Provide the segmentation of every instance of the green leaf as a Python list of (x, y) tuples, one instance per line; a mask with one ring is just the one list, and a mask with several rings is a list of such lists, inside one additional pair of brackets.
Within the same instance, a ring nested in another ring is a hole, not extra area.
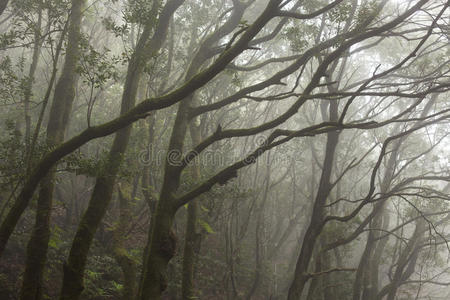
[(55, 249), (59, 248), (57, 247), (57, 243), (54, 239), (50, 239), (49, 243), (49, 247)]
[(206, 221), (199, 219), (198, 218), (198, 222), (201, 227), (203, 227), (206, 232), (210, 233), (211, 234), (216, 232), (212, 229), (212, 228)]
[(112, 281), (113, 286), (116, 291), (119, 291), (123, 290), (123, 285), (115, 282), (116, 281)]

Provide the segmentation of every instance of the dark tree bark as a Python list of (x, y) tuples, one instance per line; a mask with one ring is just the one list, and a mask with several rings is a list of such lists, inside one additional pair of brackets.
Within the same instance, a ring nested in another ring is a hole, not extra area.
[(32, 56), (32, 60), (29, 71), (24, 93), (24, 101), (25, 127), (25, 133), (26, 157), (26, 161), (30, 160), (31, 150), (30, 144), (31, 142), (31, 125), (30, 106), (30, 102), (32, 94), (32, 90), (36, 71), (39, 60), (41, 46), (42, 44), (41, 32), (42, 16), (42, 5), (39, 1), (38, 8), (38, 19), (35, 26), (34, 33), (34, 43)]
[(8, 4), (9, 0), (0, 0), (0, 15), (2, 15), (2, 14), (6, 8)]
[[(121, 163), (127, 147), (131, 132), (131, 126), (127, 126), (117, 132), (108, 156), (108, 163), (106, 169), (102, 174), (98, 176), (87, 208), (81, 220), (75, 235), (67, 262), (64, 266), (64, 275), (60, 298), (61, 300), (78, 299), (84, 289), (83, 280), (84, 271), (90, 246), (91, 246), (95, 233), (104, 215), (111, 200), (116, 177), (119, 171)], [(141, 75), (144, 67), (149, 58), (159, 50), (164, 42), (170, 19), (177, 8), (182, 4), (183, 0), (174, 0), (168, 2), (165, 6), (160, 15), (156, 26), (151, 22), (145, 25), (144, 31), (141, 36), (128, 66), (121, 106), (121, 115), (127, 113), (130, 109), (134, 107)], [(155, 1), (154, 12), (155, 16), (158, 8)], [(152, 29), (155, 29), (153, 37), (149, 40)]]
[[(309, 225), (304, 236), (294, 275), (294, 279), (289, 289), (288, 300), (295, 300), (300, 299), (306, 284), (311, 277), (307, 274), (310, 261), (314, 252), (314, 246), (322, 230), (323, 224), (324, 211), (327, 198), (331, 190), (332, 186), (330, 182), (335, 151), (337, 146), (339, 133), (337, 132), (331, 132), (327, 134), (327, 139), (322, 172), (317, 192)], [(337, 102), (330, 102), (330, 120), (336, 120), (338, 104)]]
[[(75, 88), (78, 77), (76, 73), (76, 66), (78, 61), (79, 53), (80, 28), (82, 16), (82, 11), (84, 0), (73, 0), (69, 23), (68, 38), (68, 42), (64, 66), (60, 77), (56, 86), (52, 105), (51, 107), (47, 129), (47, 146), (52, 147), (63, 142), (68, 123), (73, 101), (75, 97)], [(46, 260), (50, 235), (50, 219), (53, 200), (55, 173), (51, 171), (41, 182), (37, 204), (35, 225), (29, 242), (27, 248), (26, 264), (23, 282), (20, 296), (22, 300), (42, 299), (43, 295), (42, 283), (43, 277), (43, 272)], [(28, 131), (27, 138), (29, 138), (29, 129), (27, 124)]]
[(21, 190), (4, 220), (0, 226), (0, 256), (2, 255), (8, 241), (18, 221), (27, 207), (31, 198), (34, 193), (36, 188), (41, 180), (59, 160), (93, 139), (104, 137), (116, 132), (121, 129), (126, 127), (140, 119), (147, 117), (149, 112), (165, 108), (175, 104), (206, 84), (226, 68), (228, 64), (248, 47), (248, 44), (275, 15), (277, 9), (276, 5), (281, 1), (278, 0), (271, 0), (268, 10), (255, 21), (230, 48), (226, 49), (209, 67), (197, 74), (179, 88), (165, 95), (145, 100), (127, 112), (116, 118), (110, 121), (100, 125), (89, 127), (69, 140), (55, 147), (54, 149), (43, 156), (25, 181)]
[(137, 269), (136, 264), (129, 256), (126, 247), (127, 232), (132, 218), (131, 209), (129, 204), (130, 200), (123, 193), (119, 186), (118, 194), (119, 208), (119, 220), (113, 234), (113, 255), (122, 270), (124, 282), (123, 287), (122, 300), (134, 299), (136, 292), (136, 279)]
[[(138, 299), (142, 300), (155, 299), (160, 299), (162, 293), (167, 287), (167, 266), (169, 262), (174, 255), (176, 250), (176, 238), (172, 228), (176, 212), (180, 206), (180, 203), (174, 194), (178, 189), (180, 181), (180, 177), (182, 169), (177, 165), (172, 162), (166, 161), (163, 183), (156, 211), (153, 220), (151, 230), (149, 234), (147, 247), (148, 251), (144, 259), (145, 263), (141, 280)], [(225, 24), (206, 39), (197, 53), (192, 62), (186, 75), (188, 80), (199, 70), (205, 61), (209, 58), (210, 47), (214, 45), (221, 37), (229, 33), (238, 25), (244, 9), (243, 5), (237, 1), (234, 3), (242, 7), (235, 7), (233, 16)], [(169, 151), (175, 151), (182, 152), (187, 129), (190, 120), (189, 115), (189, 108), (193, 98), (192, 93), (180, 103), (169, 143)], [(245, 34), (249, 34), (254, 37), (274, 15), (280, 2), (279, 0), (271, 0), (264, 11), (248, 29)]]

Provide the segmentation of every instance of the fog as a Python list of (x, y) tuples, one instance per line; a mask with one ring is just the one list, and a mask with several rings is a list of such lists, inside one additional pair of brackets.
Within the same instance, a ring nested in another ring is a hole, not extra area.
[(43, 300), (111, 299), (136, 300), (176, 299), (369, 300), (450, 299), (450, 136), (450, 8), (446, 0), (314, 0), (310, 1), (278, 0), (165, 0), (0, 0), (0, 299)]

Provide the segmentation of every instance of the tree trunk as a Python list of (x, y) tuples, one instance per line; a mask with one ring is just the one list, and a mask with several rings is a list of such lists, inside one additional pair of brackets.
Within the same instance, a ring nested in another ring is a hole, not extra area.
[(247, 48), (249, 43), (275, 15), (277, 8), (282, 0), (270, 0), (265, 10), (255, 21), (228, 50), (223, 52), (215, 61), (213, 64), (180, 87), (165, 95), (145, 100), (127, 113), (101, 125), (90, 127), (80, 133), (69, 140), (59, 145), (42, 157), (36, 165), (30, 175), (25, 181), (6, 217), (0, 225), (0, 256), (1, 256), (12, 233), (18, 221), (27, 207), (37, 187), (41, 180), (59, 160), (93, 139), (110, 135), (147, 116), (149, 112), (165, 108), (176, 104), (196, 90), (202, 87), (225, 69), (229, 63)]
[[(98, 176), (87, 208), (81, 220), (74, 238), (67, 262), (64, 266), (64, 271), (63, 284), (60, 297), (61, 300), (74, 300), (79, 298), (84, 288), (83, 283), (83, 277), (89, 249), (97, 229), (106, 212), (108, 206), (111, 200), (114, 184), (129, 141), (132, 127), (128, 126), (117, 132), (108, 156), (108, 162), (107, 167), (103, 174)], [(150, 33), (155, 25), (151, 22), (146, 25), (137, 45), (136, 49), (129, 63), (127, 73), (121, 105), (121, 116), (129, 111), (135, 104), (137, 92), (141, 75), (144, 67), (149, 58), (160, 49), (165, 38), (170, 18), (175, 10), (181, 5), (182, 0), (175, 0), (167, 3), (161, 13), (152, 38), (149, 42)], [(157, 4), (153, 7), (156, 16)]]
[[(353, 287), (353, 300), (377, 300), (379, 292), (379, 269), (382, 263), (382, 254), (390, 236), (379, 239), (384, 233), (380, 230), (387, 230), (389, 225), (389, 215), (386, 211), (387, 199), (375, 204), (373, 209), (374, 217), (370, 224), (368, 237), (365, 248), (358, 267), (357, 273)], [(387, 162), (386, 167), (380, 187), (380, 193), (384, 194), (388, 192), (394, 175), (401, 146), (407, 137), (406, 136), (396, 141), (394, 145)], [(420, 116), (425, 117), (429, 112), (436, 100), (436, 95), (433, 95), (431, 99), (426, 104)], [(399, 124), (394, 131), (398, 132), (400, 128)], [(420, 122), (416, 126), (419, 126)]]
[[(75, 87), (77, 82), (76, 67), (78, 61), (79, 51), (80, 28), (82, 16), (82, 9), (84, 0), (73, 0), (69, 24), (68, 42), (65, 61), (62, 72), (55, 89), (54, 98), (51, 109), (47, 129), (47, 145), (51, 147), (63, 142), (65, 133), (68, 126), (70, 113), (75, 95)], [(46, 260), (50, 235), (50, 220), (53, 198), (55, 172), (49, 172), (42, 181), (38, 195), (35, 225), (29, 242), (27, 248), (26, 264), (22, 288), (20, 294), (20, 299), (24, 300), (33, 299), (37, 300), (42, 299), (43, 295), (42, 283), (43, 277), (43, 272)]]
[(27, 170), (27, 175), (29, 175), (29, 172), (32, 168), (33, 164), (33, 158), (34, 152), (37, 142), (41, 127), (49, 100), (53, 89), (54, 82), (56, 81), (57, 74), (58, 68), (57, 70), (59, 58), (62, 51), (63, 43), (65, 39), (68, 29), (68, 23), (70, 23), (70, 19), (68, 19), (65, 24), (59, 37), (58, 43), (56, 45), (55, 53), (53, 59), (52, 70), (50, 79), (44, 96), (34, 132), (31, 138), (30, 144), (27, 150), (27, 160), (26, 164)]
[(166, 205), (174, 199), (169, 199), (166, 201), (159, 201), (152, 221), (151, 230), (149, 233), (149, 237), (151, 241), (148, 248), (148, 254), (145, 259), (145, 264), (143, 267), (143, 272), (140, 286), (138, 299), (148, 299), (155, 300), (160, 299), (162, 291), (166, 290), (168, 281), (167, 274), (167, 267), (168, 263), (175, 253), (176, 247), (176, 238), (172, 229), (175, 213), (175, 209), (168, 205)]
[[(308, 269), (314, 250), (315, 244), (322, 230), (323, 225), (324, 209), (327, 198), (331, 190), (332, 186), (330, 182), (334, 157), (338, 142), (339, 132), (329, 132), (327, 135), (327, 139), (322, 172), (316, 197), (313, 207), (310, 223), (306, 231), (297, 263), (293, 281), (289, 289), (288, 298), (290, 300), (296, 300), (301, 299), (305, 286), (310, 277), (307, 273)], [(337, 120), (338, 102), (333, 102), (329, 103), (330, 121)]]
[(386, 300), (394, 300), (398, 289), (401, 283), (406, 280), (411, 276), (414, 271), (415, 266), (417, 259), (418, 253), (420, 250), (420, 243), (422, 242), (423, 236), (426, 230), (426, 224), (425, 220), (421, 218), (416, 223), (415, 230), (405, 249), (401, 253), (397, 263), (397, 267), (391, 282), (389, 285), (389, 292)]
[(269, 191), (271, 175), (270, 174), (270, 152), (267, 156), (266, 166), (267, 166), (265, 173), (266, 174), (264, 191), (262, 197), (263, 197), (259, 206), (257, 209), (257, 219), (255, 229), (255, 262), (254, 279), (251, 287), (248, 293), (244, 299), (251, 300), (257, 289), (260, 283), (261, 277), (261, 272), (263, 268), (263, 252), (261, 249), (262, 242), (261, 237), (264, 225), (264, 213), (265, 205), (267, 201), (270, 190)]
[[(194, 283), (195, 267), (197, 256), (198, 247), (197, 246), (200, 240), (200, 234), (197, 227), (199, 208), (198, 201), (201, 199), (197, 199), (189, 203), (188, 207), (184, 249), (183, 254), (182, 277), (182, 286), (181, 288), (183, 300), (195, 299), (195, 290)], [(191, 121), (190, 128), (190, 133), (193, 146), (199, 144), (201, 140), (200, 129)], [(197, 163), (192, 166), (192, 178), (195, 182), (200, 180), (200, 167)]]
[[(28, 161), (31, 153), (30, 154), (31, 149), (30, 145), (31, 139), (31, 124), (30, 107), (30, 102), (32, 94), (32, 88), (33, 86), (35, 73), (38, 65), (41, 46), (42, 41), (41, 36), (42, 10), (41, 3), (39, 3), (38, 10), (38, 18), (34, 32), (34, 45), (33, 49), (32, 60), (29, 71), (24, 93), (24, 103), (25, 125), (25, 134), (26, 156), (26, 161)], [(29, 171), (27, 167), (27, 173)]]
[(9, 0), (0, 0), (0, 15), (2, 15), (2, 14), (6, 8), (8, 4)]
[(195, 299), (194, 275), (196, 259), (197, 258), (196, 247), (199, 237), (197, 226), (198, 204), (197, 200), (191, 201), (188, 206), (187, 219), (184, 250), (183, 253), (182, 278), (182, 288), (181, 286), (182, 298), (184, 300)]
[(125, 244), (129, 225), (131, 222), (131, 209), (129, 203), (130, 199), (125, 196), (119, 187), (118, 195), (119, 205), (119, 221), (113, 233), (114, 237), (113, 253), (116, 260), (122, 270), (124, 280), (123, 289), (122, 300), (134, 299), (136, 291), (136, 264), (129, 256)]
[[(171, 227), (177, 210), (176, 202), (173, 195), (178, 189), (180, 182), (181, 171), (176, 160), (172, 160), (167, 157), (165, 164), (165, 170), (162, 187), (155, 215), (153, 219), (151, 231), (149, 233), (147, 245), (148, 253), (145, 254), (143, 270), (140, 285), (138, 299), (145, 300), (152, 299), (160, 299), (162, 293), (167, 287), (167, 267), (168, 263), (175, 253), (176, 245), (176, 237)], [(231, 32), (239, 25), (245, 6), (239, 6), (234, 9), (232, 15), (229, 20), (217, 30), (207, 37), (194, 57), (186, 74), (186, 80), (190, 80), (200, 69), (205, 62), (211, 58), (210, 48), (217, 43), (222, 37)], [(190, 93), (179, 105), (175, 121), (169, 142), (168, 153), (177, 153), (181, 156), (188, 126), (190, 121), (189, 117), (190, 107), (194, 98), (194, 94)]]

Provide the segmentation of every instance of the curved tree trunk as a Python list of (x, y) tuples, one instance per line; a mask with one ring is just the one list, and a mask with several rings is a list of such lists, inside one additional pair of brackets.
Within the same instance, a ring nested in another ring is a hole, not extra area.
[[(167, 266), (170, 260), (174, 256), (176, 247), (176, 237), (172, 230), (172, 226), (178, 206), (174, 193), (178, 190), (180, 184), (181, 170), (176, 162), (167, 160), (165, 167), (164, 177), (156, 212), (153, 219), (151, 231), (149, 233), (147, 245), (148, 253), (145, 253), (143, 271), (139, 291), (138, 299), (144, 300), (161, 298), (161, 294), (167, 287)], [(232, 15), (229, 20), (218, 29), (205, 39), (192, 61), (186, 74), (186, 80), (190, 80), (200, 69), (205, 62), (211, 58), (211, 48), (224, 36), (230, 33), (238, 26), (246, 6), (236, 1)], [(182, 153), (187, 130), (190, 120), (190, 106), (195, 95), (192, 93), (180, 103), (170, 139), (168, 153)], [(260, 26), (268, 22), (273, 16), (274, 8), (278, 6), (278, 0), (271, 0), (265, 10), (254, 23), (254, 31), (249, 30), (246, 32), (254, 36), (260, 30)]]
[[(327, 135), (324, 160), (322, 166), (322, 171), (317, 193), (314, 202), (310, 222), (304, 236), (299, 256), (297, 262), (293, 281), (289, 289), (288, 296), (288, 300), (293, 300), (300, 299), (310, 276), (307, 274), (310, 262), (313, 256), (315, 245), (323, 228), (323, 221), (327, 199), (332, 189), (331, 179), (335, 153), (338, 144), (339, 132), (329, 132)], [(327, 119), (333, 122), (338, 120), (338, 115), (339, 101), (333, 101), (329, 103), (328, 114), (328, 119), (326, 112), (326, 105), (321, 105), (322, 117), (325, 121)], [(345, 69), (346, 59), (344, 59), (341, 65), (339, 73), (337, 77), (337, 83), (341, 80)], [(338, 59), (330, 68), (330, 75), (326, 79), (328, 83), (332, 83), (331, 75), (337, 67)], [(328, 84), (327, 88), (331, 92), (335, 90), (336, 86)]]
[[(161, 192), (149, 234), (147, 245), (148, 253), (145, 253), (143, 271), (139, 291), (138, 299), (145, 300), (152, 299), (160, 299), (162, 293), (167, 287), (167, 266), (171, 258), (174, 256), (176, 248), (176, 238), (172, 229), (172, 225), (178, 208), (176, 199), (173, 194), (178, 190), (180, 182), (181, 170), (176, 161), (170, 161), (167, 159), (165, 166), (165, 170)], [(211, 47), (217, 43), (219, 39), (231, 32), (238, 26), (245, 8), (242, 4), (233, 10), (233, 14), (227, 22), (217, 30), (210, 35), (202, 44), (193, 59), (186, 74), (186, 80), (190, 80), (200, 69), (205, 62), (211, 58)], [(190, 120), (189, 114), (191, 105), (195, 95), (192, 93), (180, 103), (170, 139), (168, 153), (182, 153), (185, 139)], [(265, 19), (270, 20), (270, 13), (266, 12)]]
[[(331, 132), (327, 134), (327, 139), (325, 156), (323, 164), (323, 168), (318, 190), (314, 204), (311, 219), (303, 240), (299, 258), (298, 259), (295, 272), (294, 279), (289, 289), (288, 300), (296, 300), (300, 299), (306, 284), (311, 277), (307, 274), (310, 261), (314, 251), (315, 244), (322, 230), (322, 221), (327, 197), (331, 189), (330, 180), (335, 151), (337, 146), (339, 133), (337, 132)], [(333, 103), (338, 104), (335, 102), (331, 102), (330, 111)], [(337, 104), (335, 110), (337, 113)]]
[[(27, 207), (37, 187), (41, 180), (59, 160), (71, 153), (88, 142), (94, 139), (107, 136), (116, 132), (121, 129), (126, 127), (140, 119), (145, 118), (150, 112), (168, 107), (178, 103), (193, 92), (202, 87), (209, 82), (226, 68), (231, 61), (248, 48), (248, 45), (262, 29), (275, 15), (281, 0), (270, 0), (265, 10), (231, 47), (227, 48), (210, 66), (203, 71), (197, 74), (190, 80), (186, 82), (180, 87), (165, 95), (153, 98), (147, 99), (128, 112), (114, 119), (103, 124), (87, 128), (80, 133), (69, 140), (57, 146), (41, 158), (23, 185), (7, 215), (0, 226), (0, 256), (1, 256), (12, 233), (18, 221)], [(223, 174), (222, 178), (230, 175), (228, 174)]]

